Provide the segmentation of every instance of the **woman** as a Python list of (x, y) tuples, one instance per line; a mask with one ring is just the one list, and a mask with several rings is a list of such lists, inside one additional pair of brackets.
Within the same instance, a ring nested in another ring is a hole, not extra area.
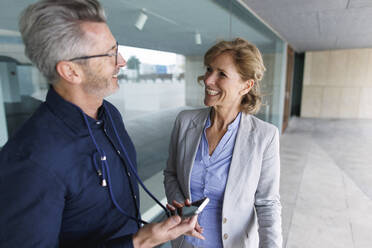
[(279, 135), (276, 127), (258, 119), (251, 114), (258, 112), (261, 102), (259, 90), (259, 83), (262, 78), (265, 69), (261, 54), (255, 46), (241, 38), (230, 41), (222, 41), (208, 50), (204, 57), (206, 71), (204, 76), (205, 92), (204, 104), (209, 108), (182, 111), (175, 121), (171, 139), (169, 156), (167, 167), (164, 172), (165, 178), (164, 183), (167, 197), (170, 204), (174, 201), (183, 202), (187, 199), (195, 201), (208, 196), (211, 201), (198, 217), (198, 221), (203, 230), (204, 241), (187, 236), (182, 237), (173, 242), (173, 247), (229, 247), (233, 248), (244, 247), (254, 248), (263, 247), (281, 247), (282, 243), (281, 228), (281, 209), (279, 193), (280, 162), (279, 155)]

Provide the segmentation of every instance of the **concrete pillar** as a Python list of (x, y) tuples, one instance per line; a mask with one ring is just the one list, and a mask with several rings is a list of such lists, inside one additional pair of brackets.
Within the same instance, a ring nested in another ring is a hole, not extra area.
[[(6, 119), (6, 115), (4, 106), (3, 91), (1, 86), (0, 88), (0, 147), (4, 146), (8, 139), (8, 135)], [(3, 76), (0, 72), (0, 84), (3, 85), (3, 79), (2, 81)]]

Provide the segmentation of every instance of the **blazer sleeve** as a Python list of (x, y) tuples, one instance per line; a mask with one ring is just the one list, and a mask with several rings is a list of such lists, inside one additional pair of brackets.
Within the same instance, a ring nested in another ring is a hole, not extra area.
[(172, 203), (173, 199), (181, 203), (185, 202), (185, 198), (182, 192), (178, 181), (177, 168), (177, 162), (178, 144), (180, 139), (179, 134), (181, 123), (178, 116), (175, 121), (171, 136), (169, 147), (169, 155), (166, 168), (164, 171), (164, 183), (166, 196), (169, 203)]
[(255, 205), (258, 221), (259, 243), (259, 248), (278, 248), (282, 247), (281, 218), (281, 208), (279, 191), (280, 175), (279, 137), (279, 133), (276, 127), (274, 134), (264, 152), (263, 157), (260, 177), (255, 197)]

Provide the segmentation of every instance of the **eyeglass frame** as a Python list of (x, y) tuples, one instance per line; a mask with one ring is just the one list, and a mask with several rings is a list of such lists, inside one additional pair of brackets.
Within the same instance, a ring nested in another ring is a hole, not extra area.
[(115, 65), (117, 65), (118, 51), (118, 47), (119, 45), (117, 41), (116, 42), (116, 49), (115, 53), (110, 53), (95, 55), (87, 56), (83, 56), (70, 59), (68, 61), (82, 60), (94, 58), (101, 57), (107, 57), (105, 56), (111, 57), (115, 56)]

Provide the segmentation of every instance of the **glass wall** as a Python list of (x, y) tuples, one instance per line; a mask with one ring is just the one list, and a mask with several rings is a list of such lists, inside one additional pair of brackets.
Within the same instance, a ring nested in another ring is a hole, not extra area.
[(185, 58), (183, 55), (167, 52), (124, 46), (120, 46), (119, 50), (127, 62), (127, 66), (119, 73), (119, 81), (120, 89), (114, 94), (106, 98), (117, 107), (121, 113), (125, 121), (126, 126), (129, 131), (138, 152), (139, 175), (144, 180), (149, 178), (159, 171), (164, 165), (167, 155), (166, 151), (168, 144), (168, 140), (174, 119), (177, 113), (186, 107), (185, 102)]
[[(119, 78), (120, 90), (106, 99), (117, 107), (123, 116), (125, 124), (137, 150), (139, 175), (156, 195), (165, 203), (162, 172), (166, 163), (170, 133), (176, 116), (182, 109), (198, 108), (203, 107), (204, 88), (197, 82), (197, 77), (204, 74), (203, 56), (207, 49), (220, 40), (229, 40), (240, 36), (257, 45), (263, 54), (265, 66), (267, 70), (261, 85), (264, 105), (256, 116), (281, 128), (283, 111), (286, 44), (274, 33), (262, 23), (239, 1), (215, 0), (193, 0), (185, 1), (177, 0), (170, 2), (166, 0), (149, 1), (143, 0), (102, 0), (108, 17), (108, 23), (114, 35), (120, 44), (120, 51), (127, 61), (127, 67), (121, 71)], [(4, 103), (0, 109), (1, 146), (45, 98), (48, 86), (43, 78), (24, 56), (22, 45), (16, 31), (17, 16), (27, 3), (11, 8), (15, 12), (10, 14), (2, 9), (0, 13), (9, 21), (0, 25), (0, 29), (8, 29), (12, 31), (0, 37), (0, 71), (1, 81), (0, 100)], [(162, 211), (143, 193), (141, 199), (141, 209), (144, 219), (151, 220)]]
[(13, 136), (16, 131), (31, 115), (45, 98), (48, 87), (48, 85), (43, 77), (35, 67), (31, 65), (29, 61), (24, 54), (24, 47), (18, 33), (0, 29), (0, 82), (1, 80), (0, 95), (1, 102), (0, 111), (0, 123), (1, 127), (0, 136), (0, 147), (3, 146), (9, 137)]

